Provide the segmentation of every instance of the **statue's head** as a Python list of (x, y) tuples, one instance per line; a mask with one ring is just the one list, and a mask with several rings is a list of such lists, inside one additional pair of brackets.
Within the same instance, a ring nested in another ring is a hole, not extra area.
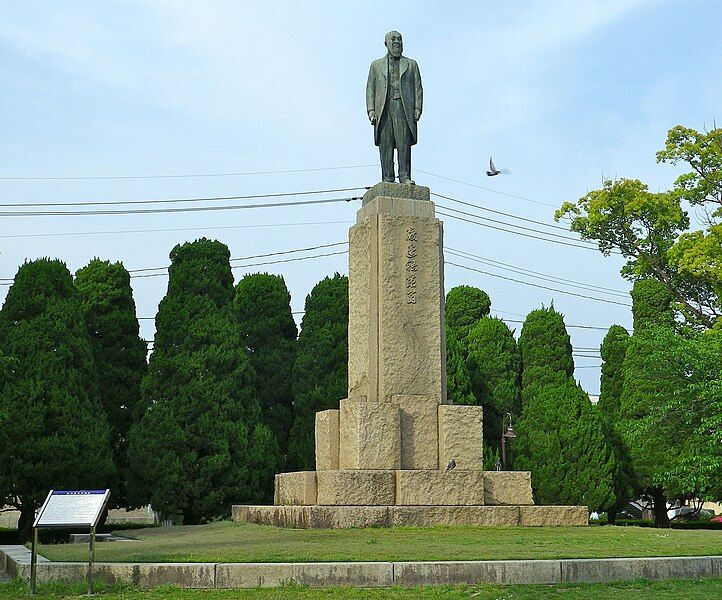
[(395, 58), (399, 58), (403, 51), (403, 44), (402, 35), (396, 31), (392, 31), (387, 33), (385, 37), (385, 45), (387, 49), (389, 54)]

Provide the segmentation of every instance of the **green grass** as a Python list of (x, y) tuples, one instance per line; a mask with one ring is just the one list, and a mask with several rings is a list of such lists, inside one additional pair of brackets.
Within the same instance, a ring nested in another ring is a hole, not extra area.
[[(657, 582), (641, 581), (606, 584), (502, 586), (494, 585), (471, 586), (368, 589), (349, 588), (313, 589), (297, 586), (273, 589), (241, 590), (181, 590), (169, 587), (158, 588), (151, 590), (137, 590), (129, 587), (117, 588), (98, 587), (96, 596), (104, 600), (138, 599), (143, 600), (225, 600), (229, 599), (248, 600), (347, 600), (394, 599), (449, 600), (464, 599), (487, 600), (524, 600), (567, 599), (606, 600), (610, 598), (625, 600), (664, 599), (706, 600), (722, 597), (722, 578), (696, 581), (665, 581)], [(39, 587), (37, 597), (50, 599), (69, 598), (83, 599), (85, 592), (85, 585), (46, 584)], [(0, 584), (0, 600), (27, 598), (27, 584), (14, 583)]]
[[(667, 530), (633, 527), (551, 527), (547, 528), (473, 527), (468, 526), (416, 528), (412, 527), (333, 530), (297, 530), (224, 522), (206, 525), (165, 527), (135, 530), (132, 535), (137, 541), (96, 544), (96, 560), (102, 562), (297, 562), (531, 559), (715, 555), (722, 555), (722, 531), (706, 530)], [(87, 561), (87, 544), (41, 545), (39, 553), (55, 561)]]

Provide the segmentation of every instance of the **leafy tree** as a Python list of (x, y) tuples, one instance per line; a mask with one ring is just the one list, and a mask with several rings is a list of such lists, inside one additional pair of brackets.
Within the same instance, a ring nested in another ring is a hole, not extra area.
[(533, 487), (536, 498), (542, 504), (583, 504), (593, 511), (604, 511), (615, 504), (614, 479), (618, 466), (612, 447), (608, 444), (601, 416), (592, 406), (586, 393), (570, 378), (542, 386), (528, 401), (515, 427), (517, 434), (514, 447), (514, 468), (531, 471)]
[(40, 259), (21, 265), (0, 314), (0, 349), (12, 361), (9, 374), (5, 363), (5, 381), (0, 399), (0, 457), (0, 490), (4, 495), (3, 500), (20, 511), (20, 534), (25, 540), (29, 537), (34, 516), (50, 489), (113, 488), (114, 471), (111, 456), (109, 428), (99, 395), (91, 348), (78, 292), (65, 265), (58, 260)]
[(503, 415), (508, 412), (515, 417), (520, 413), (520, 390), (521, 356), (512, 332), (500, 318), (483, 317), (472, 327), (467, 336), (467, 344), (468, 354), (467, 363), (472, 385), (473, 395), (484, 408), (484, 439), (487, 447), (496, 448), (500, 446)]
[(447, 398), (452, 404), (471, 405), (478, 405), (477, 400), (473, 393), (470, 378), (461, 344), (457, 337), (456, 329), (447, 329), (446, 334), (446, 378)]
[[(703, 134), (682, 126), (677, 126), (669, 131), (664, 149), (656, 154), (658, 162), (677, 164), (686, 163), (690, 170), (678, 177), (672, 189), (665, 192), (651, 193), (645, 184), (637, 180), (605, 181), (602, 188), (588, 193), (575, 204), (566, 201), (555, 214), (556, 219), (569, 219), (572, 231), (579, 233), (583, 239), (596, 241), (603, 254), (620, 253), (628, 260), (621, 273), (630, 280), (651, 277), (662, 283), (674, 297), (676, 310), (680, 311), (690, 325), (706, 328), (712, 328), (722, 314), (720, 295), (722, 288), (722, 226), (719, 221), (722, 216), (722, 128)], [(706, 230), (687, 231), (691, 222), (682, 207), (683, 200), (706, 211)]]
[(286, 451), (287, 439), (293, 416), (292, 371), (295, 360), (297, 329), (291, 313), (290, 295), (282, 276), (258, 273), (246, 275), (236, 284), (234, 306), (238, 316), (242, 343), (250, 350), (250, 361), (257, 377), (257, 393), (260, 403), (263, 422), (274, 434), (280, 448)]
[(297, 344), (297, 355), (293, 370), (294, 420), (289, 436), (287, 466), (288, 470), (313, 470), (315, 463), (315, 448), (314, 444), (315, 412), (339, 407), (339, 400), (346, 397), (348, 388), (348, 278), (337, 273), (332, 277), (327, 277), (317, 284), (306, 298), (305, 311)]
[(118, 483), (113, 491), (114, 501), (117, 506), (127, 506), (126, 491), (129, 476), (127, 459), (128, 433), (140, 400), (140, 385), (147, 368), (146, 357), (146, 344), (139, 336), (139, 328), (129, 274), (122, 264), (95, 259), (76, 273), (75, 284), (79, 291), (103, 404), (110, 428), (113, 457)]
[(556, 378), (557, 373), (565, 379), (573, 376), (574, 368), (570, 338), (567, 332), (562, 315), (556, 311), (553, 306), (534, 310), (528, 314), (522, 327), (518, 344), (521, 355), (522, 367), (522, 388), (527, 388), (535, 384), (543, 384), (548, 382), (548, 377)]
[(142, 502), (149, 501), (165, 514), (181, 514), (185, 524), (228, 515), (232, 502), (265, 502), (270, 496), (274, 474), (280, 464), (280, 454), (273, 435), (261, 421), (255, 378), (246, 349), (240, 340), (238, 323), (233, 306), (234, 293), (228, 248), (220, 242), (202, 239), (172, 249), (167, 293), (160, 303), (156, 321), (156, 337), (147, 375), (142, 382), (143, 416), (131, 430), (129, 456), (135, 478), (131, 493)]
[(722, 495), (719, 473), (722, 462), (722, 450), (709, 440), (721, 437), (719, 431), (719, 410), (722, 404), (717, 394), (720, 389), (720, 362), (722, 351), (718, 339), (704, 334), (678, 334), (670, 328), (650, 326), (630, 338), (624, 364), (624, 379), (617, 428), (628, 450), (638, 490), (652, 501), (655, 521), (658, 525), (667, 526), (667, 498), (713, 498)]

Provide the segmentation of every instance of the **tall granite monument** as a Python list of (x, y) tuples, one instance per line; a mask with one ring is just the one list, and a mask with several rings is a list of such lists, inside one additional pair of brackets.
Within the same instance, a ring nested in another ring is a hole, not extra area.
[[(349, 318), (348, 397), (340, 401), (339, 409), (317, 412), (315, 423), (316, 471), (276, 474), (274, 506), (233, 505), (232, 516), (235, 521), (301, 528), (328, 528), (405, 525), (587, 525), (587, 506), (534, 506), (530, 472), (483, 471), (482, 407), (449, 404), (446, 394), (445, 371), (443, 225), (436, 217), (429, 189), (410, 182), (410, 159), (398, 145), (416, 143), (415, 123), (421, 113), (421, 82), (415, 62), (398, 63), (398, 79), (393, 73), (392, 59), (402, 60), (399, 33), (387, 34), (388, 57), (372, 63), (368, 92), (369, 116), (376, 127), (376, 142), (380, 147), (384, 180), (367, 191), (349, 234)], [(393, 183), (393, 161), (389, 157), (395, 146), (398, 150), (401, 183)], [(388, 109), (389, 101), (399, 100), (396, 109)], [(398, 135), (401, 127), (408, 129), (409, 136)], [(408, 80), (415, 83), (407, 90), (403, 87)], [(407, 104), (407, 92), (416, 94)], [(391, 86), (381, 87), (384, 78)]]

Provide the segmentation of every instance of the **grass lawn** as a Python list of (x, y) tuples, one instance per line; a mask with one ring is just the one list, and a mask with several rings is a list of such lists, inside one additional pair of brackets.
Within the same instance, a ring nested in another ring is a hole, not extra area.
[[(624, 600), (663, 599), (707, 600), (722, 597), (722, 579), (710, 579), (698, 581), (669, 581), (653, 582), (643, 581), (609, 584), (501, 586), (492, 585), (472, 586), (370, 589), (336, 588), (318, 590), (295, 586), (282, 588), (258, 590), (182, 590), (167, 587), (150, 590), (136, 590), (132, 588), (98, 588), (96, 597), (106, 600), (136, 599), (143, 600), (196, 600), (284, 600), (288, 599), (311, 600), (422, 599), (454, 600), (458, 599), (495, 600), (579, 599), (598, 600), (611, 598)], [(83, 599), (86, 590), (84, 585), (47, 584), (39, 587), (37, 597), (50, 599), (69, 598)], [(0, 583), (0, 600), (26, 598), (28, 593), (26, 585), (15, 582), (7, 584)]]
[[(207, 525), (162, 527), (134, 530), (125, 534), (138, 539), (131, 542), (96, 543), (96, 560), (100, 562), (303, 562), (530, 559), (711, 555), (722, 555), (722, 530), (665, 530), (635, 527), (560, 527), (538, 528), (508, 527), (414, 527), (331, 530), (298, 530), (234, 523), (225, 521)], [(40, 545), (39, 553), (53, 561), (87, 561), (87, 544)]]

